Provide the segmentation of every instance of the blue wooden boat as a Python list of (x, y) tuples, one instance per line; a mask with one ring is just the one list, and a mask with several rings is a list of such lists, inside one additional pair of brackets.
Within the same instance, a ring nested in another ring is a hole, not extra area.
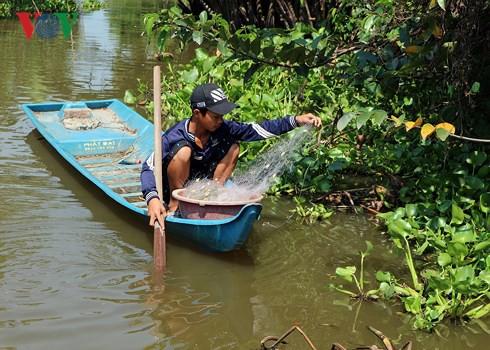
[[(37, 130), (66, 161), (113, 200), (141, 216), (147, 216), (146, 204), (140, 190), (140, 175), (141, 163), (153, 151), (153, 124), (116, 99), (76, 102), (22, 104), (22, 108)], [(254, 223), (259, 217), (262, 207), (259, 203), (252, 203), (244, 206), (235, 216), (217, 220), (188, 219), (171, 215), (166, 218), (166, 230), (168, 235), (181, 239), (190, 241), (206, 249), (221, 252), (231, 251), (238, 248), (245, 242)]]

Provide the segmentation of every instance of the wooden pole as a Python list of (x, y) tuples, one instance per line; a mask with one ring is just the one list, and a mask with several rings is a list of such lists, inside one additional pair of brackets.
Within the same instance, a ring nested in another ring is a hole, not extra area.
[[(155, 66), (153, 71), (154, 93), (154, 172), (157, 191), (161, 201), (163, 200), (162, 171), (162, 138), (161, 115), (161, 71), (160, 66)], [(166, 265), (166, 247), (165, 226), (164, 221), (161, 227), (156, 221), (154, 228), (154, 265), (155, 269), (164, 272)]]

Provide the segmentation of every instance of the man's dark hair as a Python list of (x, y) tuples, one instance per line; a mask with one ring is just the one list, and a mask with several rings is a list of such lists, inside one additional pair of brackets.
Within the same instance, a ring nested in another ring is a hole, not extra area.
[(195, 107), (197, 108), (192, 108), (192, 110), (197, 109), (203, 114), (204, 114), (209, 110), (206, 108), (199, 108)]

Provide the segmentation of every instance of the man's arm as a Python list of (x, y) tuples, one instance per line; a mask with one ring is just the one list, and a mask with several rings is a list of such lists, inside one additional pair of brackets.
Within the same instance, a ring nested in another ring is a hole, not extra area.
[(161, 201), (158, 195), (155, 182), (154, 171), (153, 173), (154, 165), (154, 153), (152, 153), (148, 159), (143, 163), (142, 170), (140, 177), (141, 181), (143, 195), (147, 204), (148, 210), (148, 214), (150, 217), (150, 221), (149, 223), (152, 227), (155, 223), (155, 220), (159, 222), (160, 226), (163, 226), (164, 222), (164, 217), (166, 214), (166, 210)]
[(316, 127), (321, 127), (321, 119), (313, 114), (309, 113), (304, 115), (294, 116), (286, 116), (282, 118), (271, 120), (266, 120), (260, 123), (249, 123), (251, 124), (235, 122), (232, 121), (227, 122), (231, 135), (235, 137), (237, 140), (246, 141), (253, 141), (262, 140), (280, 135), (286, 133), (299, 126), (306, 125), (312, 125)]

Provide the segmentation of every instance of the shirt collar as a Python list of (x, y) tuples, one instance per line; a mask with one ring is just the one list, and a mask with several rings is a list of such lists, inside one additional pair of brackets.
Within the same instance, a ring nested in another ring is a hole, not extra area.
[(188, 137), (194, 142), (195, 142), (195, 137), (189, 130), (189, 125), (190, 119), (187, 119), (185, 123), (185, 131)]

